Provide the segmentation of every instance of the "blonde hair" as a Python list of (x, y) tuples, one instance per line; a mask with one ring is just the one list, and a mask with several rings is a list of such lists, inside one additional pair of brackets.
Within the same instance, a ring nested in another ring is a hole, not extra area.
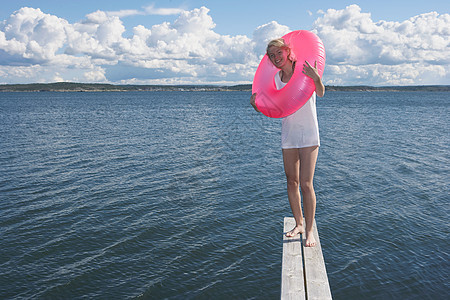
[(288, 60), (289, 58), (291, 61), (295, 61), (296, 60), (294, 54), (291, 50), (289, 46), (282, 37), (277, 39), (274, 39), (269, 42), (266, 49), (266, 54), (268, 55), (269, 48), (273, 46), (276, 47), (289, 50)]

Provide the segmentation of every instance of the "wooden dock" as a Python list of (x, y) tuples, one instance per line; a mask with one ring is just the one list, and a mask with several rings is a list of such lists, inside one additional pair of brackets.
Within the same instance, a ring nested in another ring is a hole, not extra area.
[[(314, 222), (313, 226), (315, 238), (317, 243), (315, 247), (304, 247), (301, 239), (306, 237), (298, 235), (290, 238), (283, 235), (283, 248), (282, 269), (281, 292), (281, 299), (300, 299), (311, 300), (315, 299), (320, 300), (332, 299), (332, 297), (319, 238), (316, 223)], [(284, 228), (283, 232), (285, 233), (292, 229), (295, 225), (295, 220), (291, 217), (284, 217)]]

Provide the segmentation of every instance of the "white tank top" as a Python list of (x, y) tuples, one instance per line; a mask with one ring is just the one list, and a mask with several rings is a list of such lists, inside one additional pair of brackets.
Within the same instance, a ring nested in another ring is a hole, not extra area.
[[(319, 132), (316, 107), (316, 93), (314, 92), (310, 99), (298, 110), (294, 113), (282, 119), (281, 145), (282, 149), (297, 148), (301, 148), (315, 146), (320, 146)], [(277, 89), (283, 88), (287, 83), (282, 82), (280, 76), (281, 71), (276, 73), (275, 78), (275, 82)]]

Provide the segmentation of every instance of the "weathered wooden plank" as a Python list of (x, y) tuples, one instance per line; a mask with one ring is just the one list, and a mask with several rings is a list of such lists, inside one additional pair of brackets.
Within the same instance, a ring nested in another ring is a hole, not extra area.
[[(315, 220), (313, 225), (314, 231), (314, 236), (317, 243), (315, 247), (303, 247), (304, 262), (307, 299), (312, 300), (316, 299), (321, 300), (332, 299), (332, 297), (327, 274), (324, 260), (316, 224)], [(306, 238), (306, 235), (303, 235), (303, 238)]]
[[(302, 258), (301, 239), (300, 235), (290, 238), (283, 234), (283, 248), (282, 269), (281, 292), (281, 299), (298, 299), (302, 300), (306, 297), (304, 286), (303, 265)], [(291, 217), (284, 217), (284, 234), (295, 226), (295, 220)]]

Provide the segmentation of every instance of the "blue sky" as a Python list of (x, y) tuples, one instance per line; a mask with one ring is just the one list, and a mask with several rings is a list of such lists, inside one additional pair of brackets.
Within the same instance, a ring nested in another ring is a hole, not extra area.
[(0, 0), (0, 83), (19, 83), (64, 81), (151, 84), (231, 84), (250, 83), (267, 41), (290, 31), (300, 29), (313, 30), (323, 41), (327, 51), (327, 62), (323, 82), (334, 85), (383, 85), (450, 84), (450, 18), (448, 1), (291, 1), (241, 1), (210, 1), (188, 0), (144, 1), (81, 0), (76, 1), (44, 0), (36, 1)]

